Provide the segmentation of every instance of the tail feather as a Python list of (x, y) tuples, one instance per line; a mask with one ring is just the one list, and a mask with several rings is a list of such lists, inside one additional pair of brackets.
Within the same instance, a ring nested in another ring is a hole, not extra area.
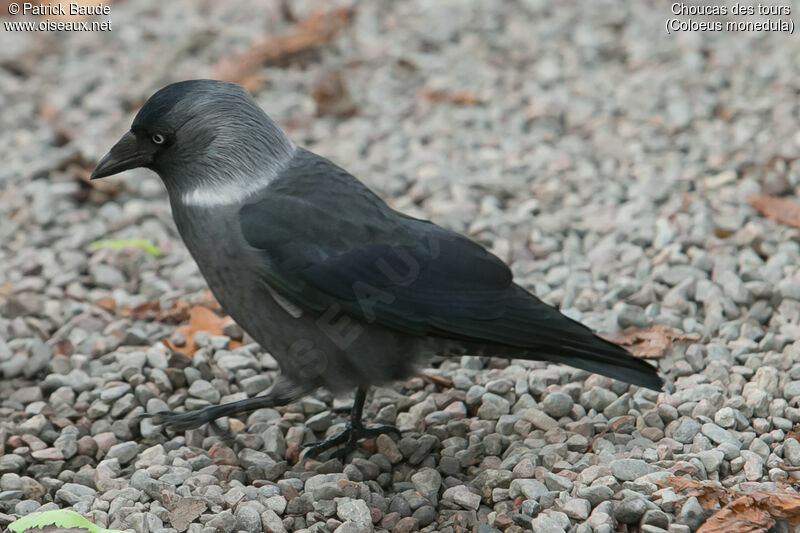
[(438, 336), (461, 341), (469, 345), (484, 344), (486, 355), (494, 355), (532, 360), (546, 360), (564, 364), (658, 391), (664, 386), (656, 368), (645, 361), (635, 357), (623, 348), (597, 336), (586, 326), (564, 315), (518, 286), (514, 296), (506, 300), (506, 309), (501, 317), (488, 320), (459, 318), (457, 323), (446, 319), (434, 319), (431, 324), (438, 329)]
[[(591, 350), (569, 346), (561, 346), (550, 348), (545, 348), (540, 352), (535, 354), (537, 359), (542, 359), (563, 364), (616, 379), (657, 391), (661, 391), (663, 387), (663, 379), (659, 376), (655, 367), (643, 360), (636, 358), (620, 347), (613, 345), (613, 348), (598, 347)], [(521, 358), (526, 358), (524, 353)]]

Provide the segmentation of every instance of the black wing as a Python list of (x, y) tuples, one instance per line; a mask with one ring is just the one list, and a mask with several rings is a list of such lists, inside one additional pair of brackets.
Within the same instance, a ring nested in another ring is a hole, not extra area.
[[(239, 215), (245, 239), (253, 246), (265, 251), (270, 264), (264, 273), (266, 283), (300, 306), (322, 312), (335, 305), (359, 319), (414, 335), (428, 335), (479, 344), (496, 344), (519, 349), (520, 358), (550, 359), (651, 387), (661, 384), (650, 365), (635, 359), (622, 349), (595, 336), (588, 328), (570, 319), (512, 282), (512, 274), (502, 261), (471, 240), (426, 221), (415, 219), (395, 212), (351, 175), (324, 159), (304, 151), (268, 189), (266, 194), (243, 207)], [(619, 366), (639, 371), (635, 376), (620, 375)]]

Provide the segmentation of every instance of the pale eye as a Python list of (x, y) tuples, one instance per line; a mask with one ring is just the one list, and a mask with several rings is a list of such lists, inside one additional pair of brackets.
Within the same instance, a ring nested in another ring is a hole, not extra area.
[(154, 144), (160, 145), (164, 143), (165, 141), (165, 137), (161, 134), (157, 133), (152, 135), (151, 139)]

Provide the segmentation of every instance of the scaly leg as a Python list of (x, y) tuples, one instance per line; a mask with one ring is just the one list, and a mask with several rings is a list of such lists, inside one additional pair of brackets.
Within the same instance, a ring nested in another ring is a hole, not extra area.
[(314, 457), (331, 448), (344, 445), (331, 456), (343, 458), (358, 447), (358, 441), (362, 439), (376, 437), (381, 434), (393, 433), (399, 436), (400, 432), (396, 427), (387, 425), (364, 427), (362, 419), (362, 414), (367, 392), (367, 387), (358, 387), (350, 419), (342, 432), (330, 438), (320, 442), (305, 444), (304, 457)]
[(282, 406), (292, 402), (311, 391), (312, 389), (299, 385), (279, 376), (278, 380), (264, 395), (219, 405), (215, 405), (194, 411), (184, 412), (162, 411), (155, 414), (145, 414), (141, 416), (154, 418), (156, 422), (176, 431), (180, 431), (197, 428), (217, 418), (254, 411), (260, 408)]

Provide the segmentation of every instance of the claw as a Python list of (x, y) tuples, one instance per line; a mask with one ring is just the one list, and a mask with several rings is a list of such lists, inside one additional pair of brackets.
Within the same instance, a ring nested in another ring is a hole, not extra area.
[(362, 439), (375, 437), (381, 434), (392, 433), (400, 436), (400, 432), (396, 427), (385, 425), (366, 427), (360, 426), (354, 427), (349, 421), (344, 430), (338, 434), (328, 439), (323, 441), (306, 444), (301, 458), (314, 458), (331, 448), (342, 445), (344, 445), (331, 454), (331, 458), (339, 458), (344, 459), (353, 451), (358, 447), (358, 442)]

